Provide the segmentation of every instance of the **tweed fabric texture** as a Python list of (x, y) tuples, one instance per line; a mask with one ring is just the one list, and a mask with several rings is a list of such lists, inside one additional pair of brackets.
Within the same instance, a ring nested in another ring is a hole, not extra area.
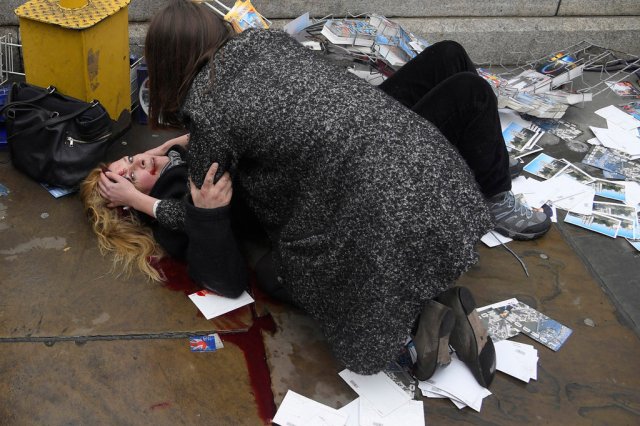
[(212, 161), (234, 174), (234, 197), (242, 197), (271, 236), (278, 274), (294, 301), (318, 321), (337, 358), (348, 368), (360, 374), (372, 374), (384, 369), (400, 350), (425, 301), (447, 289), (476, 260), (475, 243), (492, 226), (489, 212), (466, 163), (435, 127), (379, 90), (303, 47), (281, 31), (249, 30), (229, 41), (209, 65), (196, 76), (182, 110), (191, 132), (188, 156), (189, 173), (199, 188)]

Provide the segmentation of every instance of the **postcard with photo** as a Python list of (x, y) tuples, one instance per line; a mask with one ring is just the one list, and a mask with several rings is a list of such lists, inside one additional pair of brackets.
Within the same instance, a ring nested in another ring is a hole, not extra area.
[(55, 199), (77, 192), (79, 188), (69, 188), (57, 187), (44, 183), (40, 183), (40, 185), (50, 193)]
[(522, 302), (519, 302), (508, 311), (503, 311), (504, 318), (523, 333), (553, 350), (558, 351), (563, 345), (572, 333), (572, 330)]
[(555, 135), (564, 140), (570, 141), (581, 135), (583, 133), (576, 124), (560, 119), (551, 119), (535, 117), (527, 117), (527, 119), (544, 131)]
[(536, 65), (536, 70), (544, 75), (557, 76), (570, 70), (576, 67), (577, 63), (577, 59), (571, 55), (565, 52), (558, 52), (546, 58)]
[(605, 82), (610, 89), (615, 92), (618, 96), (625, 97), (631, 97), (640, 99), (640, 92), (631, 82), (627, 81), (620, 81), (618, 82)]
[(633, 222), (637, 220), (637, 211), (635, 207), (630, 206), (623, 204), (604, 202), (595, 201), (593, 204), (593, 210), (594, 212), (610, 216), (617, 218), (629, 220)]
[(564, 222), (611, 237), (612, 238), (616, 238), (620, 226), (621, 220), (596, 213), (589, 215), (585, 215), (573, 212), (568, 212), (565, 218)]
[(561, 172), (568, 167), (568, 163), (560, 159), (556, 159), (544, 153), (540, 154), (525, 166), (523, 170), (534, 175), (541, 177), (544, 179), (550, 179)]
[(635, 221), (627, 219), (620, 218), (620, 226), (616, 237), (622, 237), (627, 239), (631, 239), (635, 237)]
[(507, 321), (506, 317), (513, 308), (517, 306), (518, 302), (517, 299), (510, 299), (499, 303), (477, 309), (477, 312), (481, 320), (487, 329), (489, 334), (494, 342), (508, 339), (519, 334), (520, 330), (514, 326), (511, 322)]
[(519, 123), (511, 122), (503, 132), (503, 137), (509, 150), (513, 149), (520, 152), (529, 147), (534, 145), (541, 135), (540, 133), (527, 128), (523, 128)]
[(626, 104), (620, 105), (618, 107), (628, 114), (637, 119), (640, 120), (640, 101), (635, 101)]
[(526, 148), (521, 151), (516, 151), (513, 156), (513, 157), (517, 159), (521, 159), (526, 156), (539, 152), (543, 150), (544, 149), (536, 144), (534, 145)]
[(568, 167), (561, 172), (559, 176), (565, 175), (581, 183), (585, 184), (589, 184), (597, 180), (576, 166), (568, 162), (567, 161)]
[(629, 180), (640, 181), (640, 165), (632, 161), (630, 157), (618, 151), (614, 151), (602, 146), (594, 146), (590, 152), (586, 155), (581, 163), (624, 176)]
[(627, 239), (627, 240), (636, 250), (640, 252), (640, 239)]
[(626, 188), (624, 184), (619, 183), (600, 179), (596, 179), (591, 185), (593, 186), (596, 192), (595, 195), (619, 201), (624, 202), (626, 198), (625, 196)]

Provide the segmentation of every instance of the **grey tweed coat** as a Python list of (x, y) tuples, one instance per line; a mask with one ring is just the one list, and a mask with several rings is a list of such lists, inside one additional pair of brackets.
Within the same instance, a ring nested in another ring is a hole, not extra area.
[(489, 212), (466, 163), (434, 126), (379, 90), (298, 44), (283, 32), (249, 30), (228, 42), (209, 65), (196, 76), (182, 110), (191, 132), (188, 159), (191, 177), (199, 188), (212, 161), (234, 174), (234, 197), (243, 197), (271, 236), (278, 275), (296, 302), (317, 320), (339, 361), (358, 374), (373, 374), (383, 369), (398, 354), (425, 301), (445, 290), (476, 260), (475, 243), (492, 226)]

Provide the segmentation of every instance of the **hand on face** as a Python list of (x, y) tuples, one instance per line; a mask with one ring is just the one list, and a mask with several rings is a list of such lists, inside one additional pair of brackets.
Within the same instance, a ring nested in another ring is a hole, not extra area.
[(135, 187), (141, 192), (148, 195), (157, 181), (162, 170), (169, 161), (168, 157), (162, 156), (150, 155), (146, 153), (142, 153), (134, 156), (126, 156), (110, 164), (109, 170), (118, 175), (123, 177), (132, 182)]
[(213, 163), (207, 173), (202, 187), (199, 190), (190, 179), (190, 189), (193, 202), (196, 207), (212, 209), (225, 206), (230, 203), (232, 196), (232, 185), (231, 178), (228, 172), (225, 172), (217, 182), (213, 183), (214, 177), (218, 169), (218, 163)]
[(133, 200), (139, 193), (138, 189), (133, 184), (133, 183), (124, 177), (108, 170), (100, 174), (100, 179), (98, 183), (99, 192), (102, 197), (109, 201), (106, 207), (113, 208), (123, 206), (130, 206), (133, 204)]

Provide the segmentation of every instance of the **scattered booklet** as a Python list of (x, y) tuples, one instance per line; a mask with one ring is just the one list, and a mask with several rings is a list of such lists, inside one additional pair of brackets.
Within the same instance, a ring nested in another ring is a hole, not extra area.
[(559, 350), (572, 333), (571, 329), (561, 324), (522, 302), (518, 301), (517, 303), (505, 306), (500, 312), (503, 317), (522, 333), (555, 351)]
[(636, 181), (640, 181), (640, 165), (630, 160), (632, 159), (627, 154), (609, 149), (603, 146), (594, 146), (588, 154), (583, 158), (582, 163), (610, 172), (623, 176), (630, 180)]

